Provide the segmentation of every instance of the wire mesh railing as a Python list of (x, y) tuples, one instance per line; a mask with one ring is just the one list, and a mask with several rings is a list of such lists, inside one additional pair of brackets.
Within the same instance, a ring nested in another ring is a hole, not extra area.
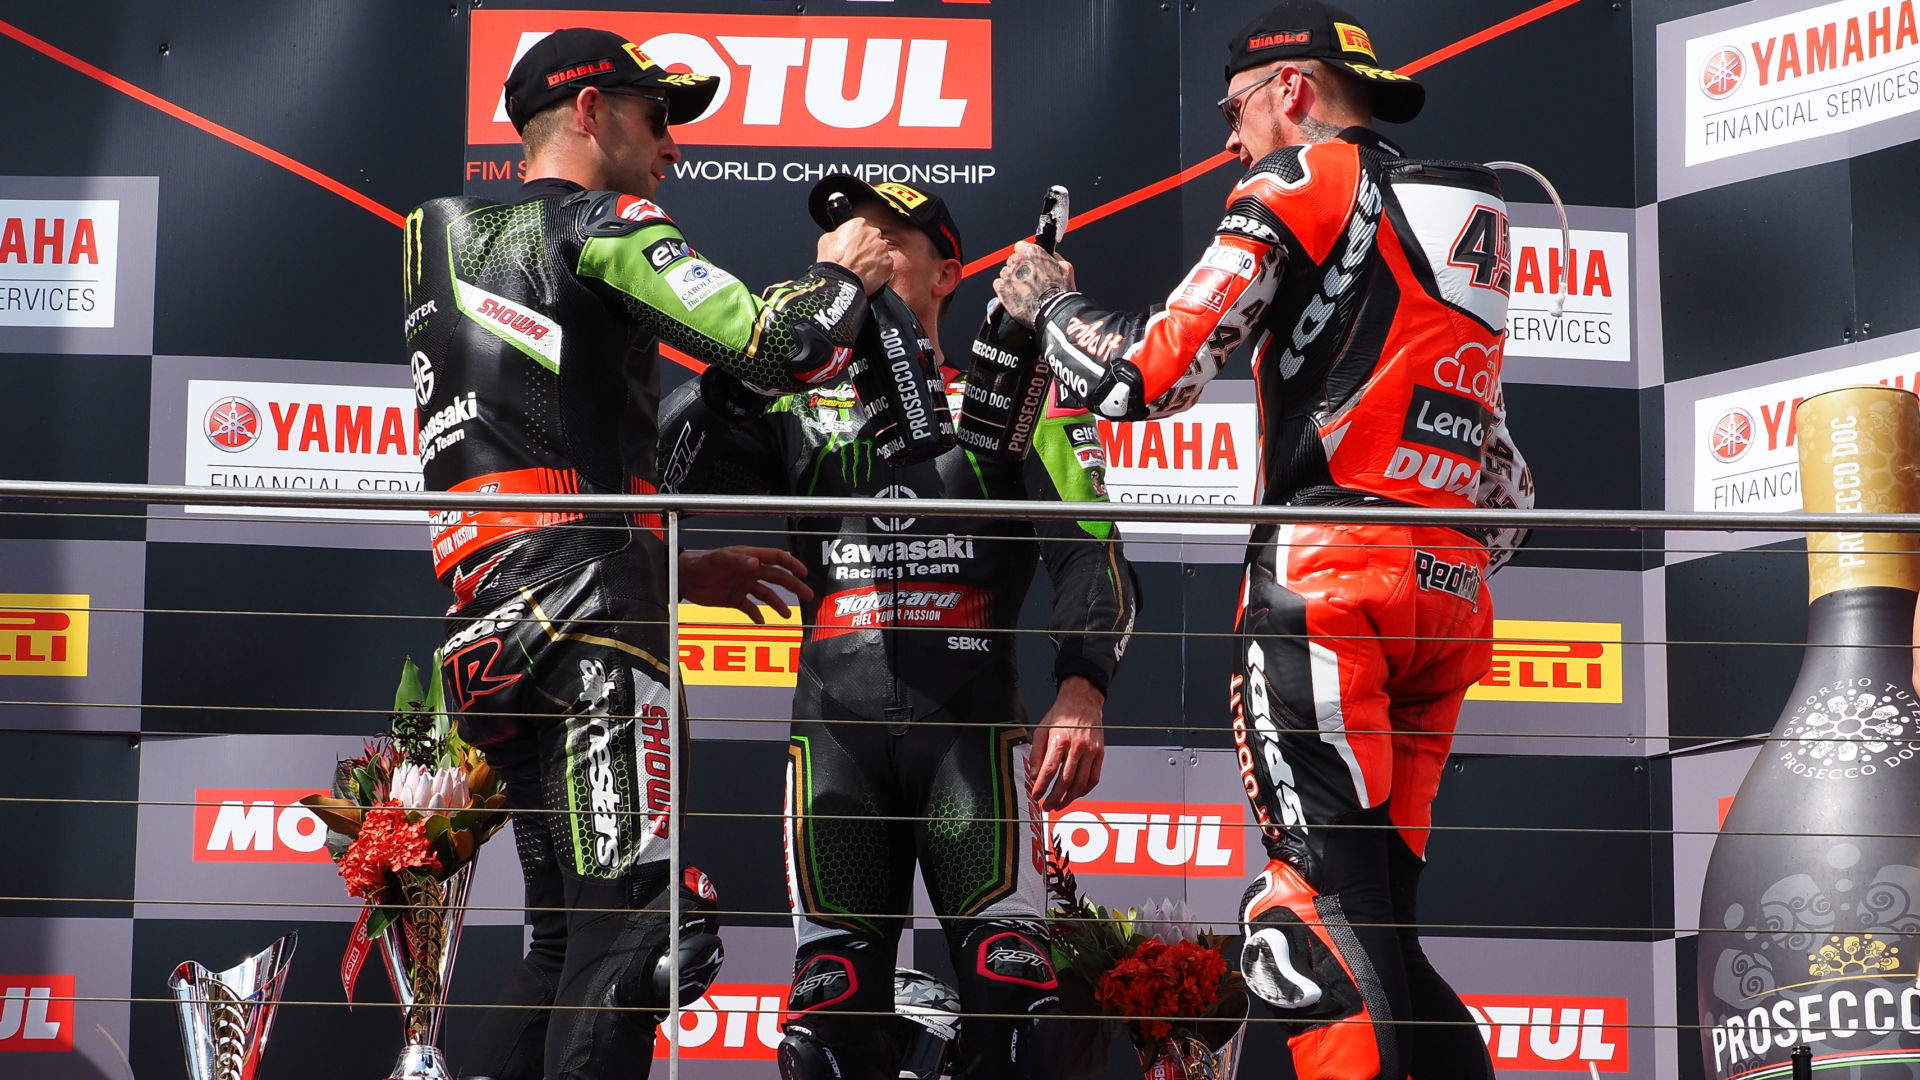
[[(285, 525), (288, 514), (309, 510), (451, 511), (565, 510), (606, 515), (658, 515), (668, 550), (740, 540), (775, 547), (833, 542), (839, 531), (807, 524), (837, 518), (906, 517), (1000, 522), (1085, 520), (1087, 505), (953, 500), (784, 499), (695, 496), (578, 496), (452, 495), (431, 493), (231, 490), (133, 485), (0, 482), (0, 523), (12, 516), (9, 501), (35, 500), (30, 516), (96, 520), (151, 520), (185, 516), (151, 508), (192, 505), (223, 508), (227, 520), (246, 520), (248, 508), (272, 508), (262, 519)], [(1549, 565), (1558, 554), (1696, 555), (1725, 554), (1726, 548), (1671, 542), (1667, 534), (1737, 534), (1747, 556), (1785, 567), (1805, 553), (1781, 540), (1811, 531), (1920, 533), (1920, 520), (1902, 515), (1836, 515), (1605, 511), (1444, 511), (1386, 507), (1316, 508), (1116, 503), (1100, 506), (1099, 519), (1128, 523), (1181, 524), (1517, 527), (1537, 530), (1526, 558)], [(284, 694), (248, 701), (82, 701), (50, 693), (5, 693), (0, 710), (88, 708), (216, 721), (223, 716), (267, 717), (294, 727), (324, 716), (329, 733), (356, 726), (374, 734), (389, 714), (374, 698), (358, 708), (300, 704), (296, 687)], [(232, 605), (189, 606), (139, 603), (86, 604), (89, 617), (244, 621), (249, 627), (339, 624), (348, 629), (381, 625), (437, 638), (449, 624), (449, 612), (421, 610), (300, 610)], [(1435, 821), (1427, 828), (1441, 844), (1446, 837), (1617, 838), (1648, 842), (1647, 858), (1670, 857), (1674, 840), (1732, 835), (1789, 838), (1855, 835), (1838, 829), (1732, 829), (1661, 822), (1655, 814), (1644, 823)], [(215, 898), (130, 891), (128, 895), (60, 895), (61, 890), (10, 890), (0, 897), (0, 912), (44, 910), (58, 905), (217, 909), (228, 906), (335, 918), (362, 906), (342, 899)], [(1130, 639), (1131, 664), (1157, 652), (1181, 650), (1181, 684), (1205, 678), (1225, 687), (1227, 671), (1190, 671), (1189, 647), (1238, 640), (1229, 604), (1214, 612), (1183, 599), (1184, 619), (1176, 624), (1088, 632), (1093, 638)], [(1194, 739), (1231, 734), (1217, 703), (1201, 705), (1181, 695), (1182, 715), (1145, 718), (1128, 713), (1124, 680), (1102, 729), (1112, 735), (1191, 746)], [(689, 809), (684, 803), (680, 754), (670, 754), (669, 881), (681, 877), (683, 828), (773, 826), (796, 816), (789, 809)], [(1352, 921), (1352, 928), (1474, 937), (1507, 935), (1579, 938), (1596, 932), (1592, 920), (1473, 921), (1441, 918)], [(1667, 636), (1664, 624), (1649, 620), (1604, 643), (1625, 654), (1689, 649), (1770, 649), (1783, 665), (1808, 644), (1783, 633), (1680, 638)], [(1009, 813), (806, 813), (809, 820), (870, 822), (919, 827), (948, 822), (1032, 830), (1051, 837), (1062, 813), (1032, 810)], [(218, 813), (229, 800), (150, 796), (144, 791), (136, 798), (0, 793), (0, 811), (31, 806), (54, 812), (80, 805), (187, 814)], [(1691, 749), (1764, 748), (1785, 743), (1859, 747), (1863, 738), (1850, 732), (1771, 734), (1771, 716), (1755, 716), (1746, 730), (1720, 741), (1694, 739)], [(684, 656), (681, 633), (689, 624), (678, 603), (665, 605), (665, 618), (615, 618), (602, 621), (610, 631), (665, 632), (669, 656)], [(1522, 753), (1531, 740), (1614, 745), (1622, 736), (1616, 731), (1550, 729), (1499, 731), (1503, 744)], [(1658, 939), (1722, 929), (1680, 916), (1605, 929)], [(701, 711), (691, 719), (769, 730), (776, 738), (787, 717), (738, 708)], [(963, 924), (990, 916), (958, 914), (939, 921), (919, 907), (909, 911), (848, 910), (846, 917)], [(797, 649), (822, 627), (816, 619), (768, 620), (786, 647)], [(1670, 758), (1678, 741), (1643, 724), (1627, 726), (1641, 736), (1640, 759)], [(1025, 542), (1018, 529), (979, 531), (977, 526), (937, 535), (953, 543)], [(1243, 834), (1236, 844), (1249, 860), (1260, 848), (1261, 823), (1248, 817), (1216, 823), (1223, 832)], [(725, 919), (766, 920), (791, 914), (785, 906), (721, 903), (717, 912)], [(1609, 1031), (1704, 1031), (1678, 1018), (1608, 1022)], [(69, 1001), (171, 1006), (173, 999), (135, 993), (124, 995), (72, 994)], [(1567, 530), (1609, 531), (1628, 538), (1595, 546), (1559, 545), (1551, 539)], [(1005, 640), (1040, 647), (1050, 628), (1032, 623), (991, 628)], [(1171, 800), (1167, 821), (1140, 821), (1141, 829), (1162, 828), (1162, 846), (1177, 847), (1185, 820)], [(477, 706), (466, 711), (476, 719), (529, 722), (552, 713)], [(1396, 833), (1400, 827), (1390, 822), (1344, 821), (1317, 826), (1329, 832)], [(725, 525), (726, 518), (803, 519), (774, 534), (752, 525), (746, 533)], [(1509, 636), (1495, 633), (1485, 643), (1542, 647), (1565, 644), (1551, 634)], [(672, 664), (669, 725), (679, 731), (683, 722), (680, 664)], [(929, 723), (958, 730), (1004, 728), (1006, 719), (942, 718)], [(1187, 803), (1231, 803), (1243, 798), (1236, 785), (1220, 791), (1184, 793)], [(1187, 547), (1240, 548), (1246, 541), (1234, 536), (1203, 535), (1181, 540)], [(897, 719), (848, 717), (831, 721), (847, 730), (895, 728)], [(1418, 741), (1450, 739), (1454, 733), (1416, 728), (1382, 730), (1380, 734)], [(1233, 928), (1231, 918), (1194, 914), (1161, 920), (1171, 924)], [(57, 614), (74, 610), (57, 601), (9, 604), (8, 611)], [(506, 915), (529, 910), (518, 904), (473, 900), (464, 909)], [(327, 530), (346, 521), (291, 519), (313, 530), (313, 546), (328, 547)], [(1318, 741), (1326, 733), (1312, 726), (1275, 731), (1278, 740)], [(676, 945), (682, 920), (678, 893), (670, 890), (665, 914)], [(517, 819), (569, 815), (575, 811), (518, 807)], [(676, 559), (660, 568), (669, 596), (678, 596)], [(939, 628), (887, 623), (888, 632), (908, 634), (945, 632)], [(1849, 643), (1848, 648), (1906, 650), (1906, 641)], [(595, 521), (554, 527), (607, 531), (629, 526)], [(174, 730), (165, 720), (148, 727), (137, 719), (128, 730), (158, 734)], [(666, 1031), (682, 1030), (681, 1008), (676, 1004), (666, 1010)], [(1064, 911), (1051, 920), (1063, 928), (1093, 917)], [(1880, 831), (1874, 837), (1920, 841), (1920, 832)], [(1421, 635), (1380, 633), (1372, 640), (1419, 642)], [(509, 625), (531, 625), (540, 617), (526, 613), (499, 621)], [(340, 1002), (289, 999), (286, 1007), (331, 1006)], [(678, 1072), (678, 1040), (669, 1039), (670, 1076)], [(343, 608), (369, 607), (363, 594), (343, 598)], [(615, 809), (614, 815), (649, 821), (645, 810)], [(1253, 1017), (1253, 1023), (1290, 1023), (1283, 1015)], [(1464, 538), (1447, 552), (1474, 550), (1475, 540)], [(743, 624), (695, 622), (699, 626), (739, 630)], [(888, 543), (898, 534), (882, 529), (875, 543)], [(1070, 1015), (1114, 1020), (1110, 1011)], [(1397, 1018), (1396, 1024), (1458, 1023)], [(489, 1008), (474, 1003), (453, 1003), (451, 1009)], [(1187, 714), (1205, 710), (1217, 713), (1205, 720)], [(749, 1013), (780, 1012), (763, 1008), (756, 1000)], [(1321, 642), (1345, 639), (1337, 635), (1314, 635)], [(1828, 1026), (1827, 1032), (1843, 1038), (1845, 1029)], [(1480, 1031), (1493, 1038), (1481, 1012)], [(1794, 594), (1782, 592), (1781, 604), (1793, 603)], [(1139, 888), (1122, 873), (1123, 888)], [(1256, 869), (1247, 861), (1241, 881)]]

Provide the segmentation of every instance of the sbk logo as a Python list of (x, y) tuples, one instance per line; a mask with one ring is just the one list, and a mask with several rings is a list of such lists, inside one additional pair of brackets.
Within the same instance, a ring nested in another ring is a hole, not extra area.
[(308, 789), (195, 789), (193, 861), (225, 863), (330, 863), (324, 823), (296, 800), (313, 792)]
[[(676, 123), (675, 138), (682, 145), (870, 147), (990, 149), (992, 145), (992, 73), (991, 22), (985, 19), (609, 12), (595, 14), (595, 24), (628, 37), (660, 66), (720, 76), (720, 88), (705, 115)], [(518, 143), (505, 111), (502, 86), (514, 63), (548, 32), (580, 22), (573, 11), (473, 11), (469, 64), (468, 137), (472, 145)]]
[(71, 975), (0, 975), (0, 1052), (71, 1052), (73, 1048), (73, 1023), (76, 977)]
[(1242, 877), (1247, 830), (1240, 804), (1211, 804), (1091, 801), (1081, 799), (1064, 812), (1044, 815), (1047, 845), (1057, 840), (1079, 874), (1119, 874), (1172, 877)]
[(1499, 1071), (1560, 1071), (1587, 1074), (1590, 1066), (1604, 1073), (1629, 1073), (1628, 1028), (1628, 1004), (1625, 998), (1461, 994)]

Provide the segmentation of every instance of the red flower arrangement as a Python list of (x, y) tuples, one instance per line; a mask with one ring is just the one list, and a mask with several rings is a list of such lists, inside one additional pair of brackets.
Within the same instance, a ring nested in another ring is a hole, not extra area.
[(1198, 1018), (1208, 1015), (1216, 1006), (1221, 982), (1228, 969), (1221, 952), (1184, 940), (1168, 945), (1152, 937), (1141, 942), (1132, 955), (1116, 963), (1100, 979), (1095, 989), (1095, 1001), (1117, 1015), (1142, 1018), (1135, 1021), (1141, 1034), (1151, 1040), (1163, 1039), (1172, 1033), (1172, 1023), (1160, 1017)]
[(409, 822), (407, 813), (396, 799), (366, 810), (357, 834), (337, 864), (350, 896), (373, 900), (392, 885), (391, 876), (412, 870), (438, 873), (439, 861), (431, 852), (424, 819)]

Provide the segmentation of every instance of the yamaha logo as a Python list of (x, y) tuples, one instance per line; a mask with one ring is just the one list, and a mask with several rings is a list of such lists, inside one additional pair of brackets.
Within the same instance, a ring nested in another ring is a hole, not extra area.
[(1744, 79), (1745, 58), (1738, 48), (1727, 46), (1719, 49), (1709, 56), (1703, 66), (1700, 77), (1700, 88), (1707, 98), (1718, 101), (1729, 97), (1739, 89)]
[(249, 400), (235, 396), (227, 396), (213, 403), (204, 416), (203, 431), (210, 443), (222, 451), (234, 453), (246, 450), (258, 440), (261, 428), (261, 414)]
[(1722, 463), (1732, 463), (1744, 456), (1752, 445), (1755, 431), (1754, 421), (1750, 413), (1740, 408), (1733, 408), (1724, 413), (1716, 422), (1709, 434), (1708, 449), (1715, 459)]
[[(882, 531), (891, 532), (903, 531), (911, 528), (917, 519), (913, 517), (886, 517), (876, 516), (872, 518), (873, 525)], [(916, 499), (917, 495), (912, 488), (896, 484), (887, 486), (874, 494), (873, 498), (884, 499)]]

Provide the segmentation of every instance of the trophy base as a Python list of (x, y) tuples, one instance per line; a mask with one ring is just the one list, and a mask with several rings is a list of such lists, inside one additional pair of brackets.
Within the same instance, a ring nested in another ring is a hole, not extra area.
[(388, 1080), (454, 1080), (440, 1051), (431, 1045), (413, 1044), (403, 1050)]

